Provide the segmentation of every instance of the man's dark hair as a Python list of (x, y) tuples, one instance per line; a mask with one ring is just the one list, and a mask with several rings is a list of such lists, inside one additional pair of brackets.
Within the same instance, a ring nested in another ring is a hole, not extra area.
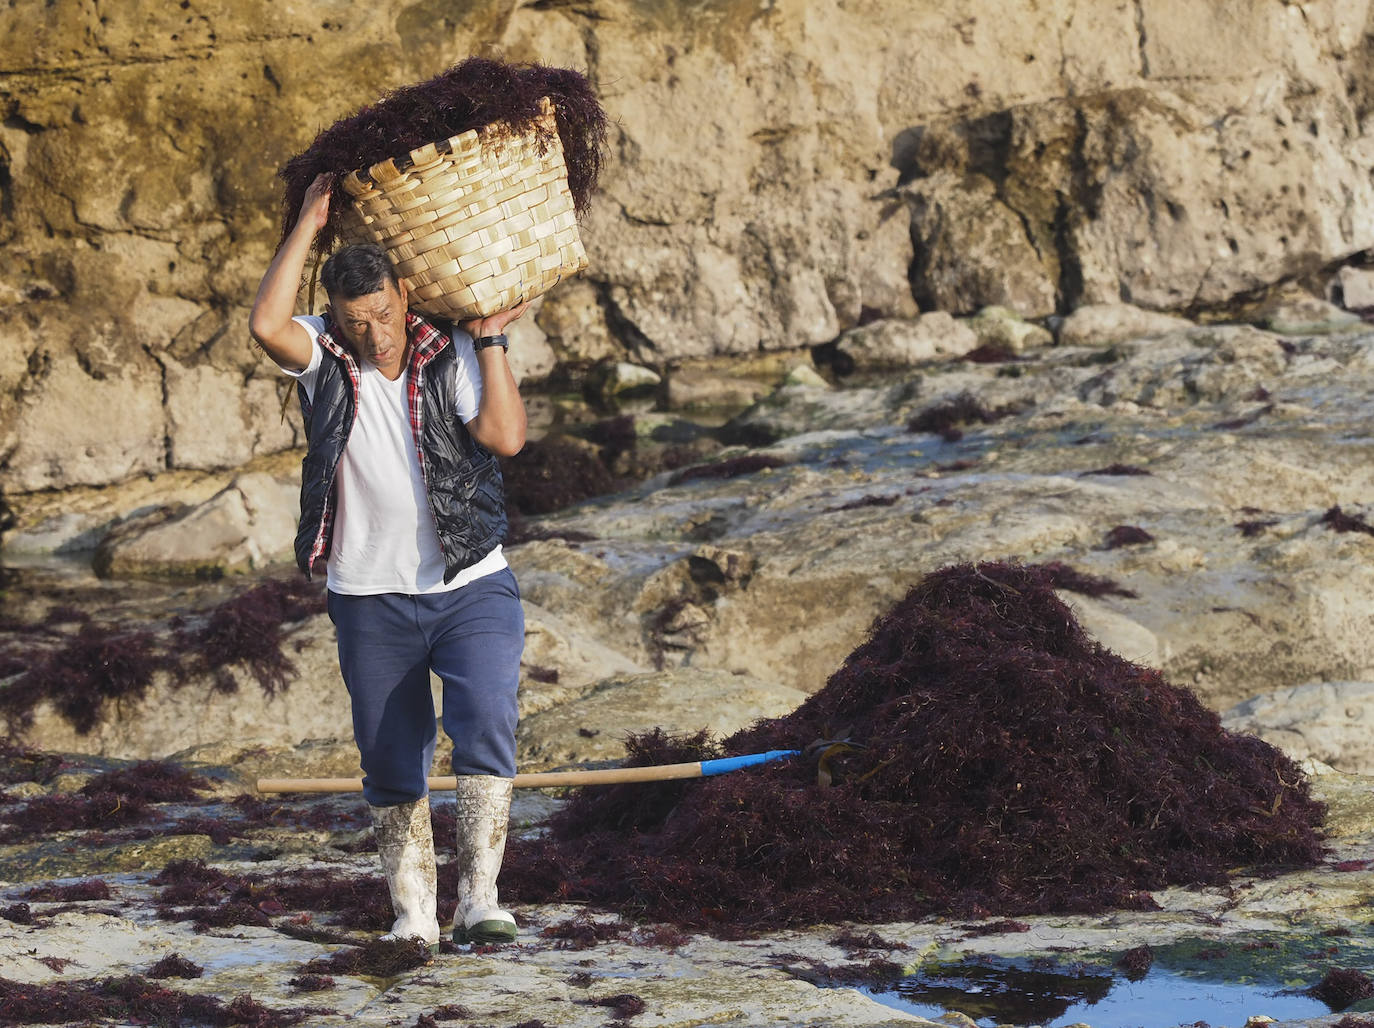
[(357, 244), (344, 247), (327, 259), (321, 271), (321, 282), (327, 294), (334, 300), (350, 300), (382, 291), (388, 279), (399, 290), (399, 278), (386, 252), (377, 244)]

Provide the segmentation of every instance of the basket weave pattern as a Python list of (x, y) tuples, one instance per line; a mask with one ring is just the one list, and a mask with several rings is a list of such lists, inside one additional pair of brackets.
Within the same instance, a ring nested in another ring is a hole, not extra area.
[(372, 242), (382, 246), (411, 290), (411, 305), (422, 312), (458, 320), (493, 315), (544, 293), (563, 278), (588, 266), (579, 235), (562, 146), (555, 129), (552, 109), (545, 100), (536, 128), (522, 135), (504, 136), (504, 126), (470, 131), (410, 151), (408, 157), (383, 161), (345, 176), (342, 185), (352, 200), (340, 233), (346, 243)]

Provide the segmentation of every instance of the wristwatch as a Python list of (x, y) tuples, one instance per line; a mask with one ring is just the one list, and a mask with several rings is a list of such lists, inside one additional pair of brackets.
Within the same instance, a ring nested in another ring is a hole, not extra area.
[(508, 351), (508, 340), (506, 334), (496, 334), (498, 335), (481, 336), (474, 340), (474, 350), (479, 351), (491, 347), (498, 346), (504, 351)]

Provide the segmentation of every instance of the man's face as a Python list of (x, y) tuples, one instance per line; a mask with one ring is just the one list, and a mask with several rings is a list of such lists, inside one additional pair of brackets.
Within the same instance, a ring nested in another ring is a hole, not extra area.
[(403, 370), (407, 346), (406, 322), (406, 287), (403, 281), (399, 289), (388, 280), (381, 291), (356, 298), (336, 301), (331, 298), (331, 314), (356, 355), (374, 366), (389, 380), (397, 379)]

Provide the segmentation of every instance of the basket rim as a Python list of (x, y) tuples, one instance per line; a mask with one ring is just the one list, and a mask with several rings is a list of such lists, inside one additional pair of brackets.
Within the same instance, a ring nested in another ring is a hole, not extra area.
[[(447, 155), (481, 140), (485, 136), (493, 134), (496, 126), (503, 122), (494, 122), (488, 125), (468, 130), (443, 139), (433, 140), (412, 149), (405, 153), (378, 161), (368, 166), (352, 170), (340, 177), (346, 188), (351, 184), (362, 190), (373, 188), (380, 182), (395, 178), (416, 165), (430, 163), (442, 155)], [(539, 101), (540, 111), (533, 120), (534, 124), (544, 123), (554, 117), (554, 108), (549, 96), (543, 96)], [(529, 137), (535, 133), (532, 128), (513, 138)]]

